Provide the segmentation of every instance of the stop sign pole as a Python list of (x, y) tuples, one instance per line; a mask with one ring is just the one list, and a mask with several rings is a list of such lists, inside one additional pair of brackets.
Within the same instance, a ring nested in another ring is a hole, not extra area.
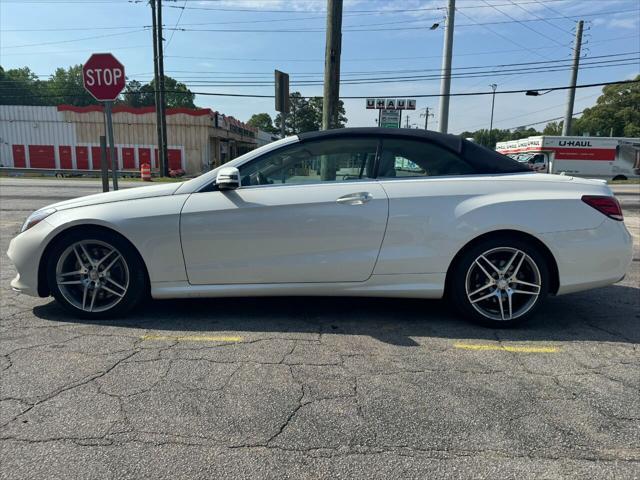
[(111, 53), (99, 53), (91, 55), (83, 66), (82, 70), (83, 76), (83, 84), (86, 90), (98, 101), (104, 102), (109, 143), (112, 172), (113, 189), (118, 191), (118, 167), (115, 149), (115, 144), (113, 132), (112, 113), (112, 104), (125, 87), (125, 72), (124, 67)]

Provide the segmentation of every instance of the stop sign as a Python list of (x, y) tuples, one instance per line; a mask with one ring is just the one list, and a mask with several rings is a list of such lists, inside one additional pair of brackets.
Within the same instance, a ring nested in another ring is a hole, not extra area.
[(100, 53), (92, 55), (83, 66), (83, 84), (86, 90), (95, 98), (100, 101), (112, 101), (116, 99), (125, 86), (125, 72), (124, 67), (111, 53)]

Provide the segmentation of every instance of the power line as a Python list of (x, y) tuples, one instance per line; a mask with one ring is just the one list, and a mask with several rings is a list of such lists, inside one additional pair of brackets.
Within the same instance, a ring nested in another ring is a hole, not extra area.
[[(603, 82), (578, 85), (574, 87), (569, 86), (551, 87), (542, 87), (512, 90), (495, 91), (495, 95), (503, 95), (521, 93), (525, 93), (529, 91), (543, 91), (548, 92), (565, 90), (570, 88), (574, 88), (578, 89), (612, 85), (620, 85), (640, 83), (640, 80), (623, 80), (619, 81)], [(195, 95), (238, 98), (274, 98), (274, 95), (264, 94), (241, 94), (237, 93), (180, 91), (176, 90), (165, 90), (164, 93), (184, 95)], [(396, 98), (400, 97), (417, 98), (432, 98), (444, 96), (441, 94), (396, 94), (394, 95), (383, 95), (379, 96), (375, 95), (361, 96), (340, 96), (340, 99), (346, 100), (376, 98)], [(494, 91), (481, 91), (479, 92), (469, 92), (451, 93), (447, 96), (453, 97), (464, 96), (478, 96), (493, 95)], [(53, 98), (65, 97), (70, 98), (77, 95), (28, 95), (23, 98)], [(140, 95), (146, 92), (127, 92), (127, 94), (134, 95)], [(304, 96), (301, 98), (313, 98), (314, 96)], [(86, 96), (86, 91), (81, 94)]]
[[(238, 33), (322, 33), (326, 30), (322, 28), (306, 28), (302, 27), (294, 28), (263, 29), (239, 28), (232, 29), (226, 28), (191, 28), (181, 27), (176, 30), (184, 32)], [(562, 46), (566, 46), (555, 39), (544, 34), (526, 25), (527, 21), (528, 23), (546, 21), (540, 18), (504, 21), (485, 22), (481, 23), (477, 22), (460, 12), (464, 16), (473, 22), (471, 23), (457, 25), (457, 27), (479, 27), (488, 28), (489, 25), (500, 25), (517, 23), (524, 26), (530, 30), (551, 40), (558, 45)], [(348, 25), (341, 31), (350, 33), (359, 32), (380, 32), (387, 31), (398, 32), (398, 27), (388, 28), (363, 28), (361, 27), (406, 24), (412, 21), (402, 21), (404, 22), (387, 22), (371, 24)], [(436, 19), (424, 20), (420, 19), (413, 22), (428, 22), (423, 25), (411, 27), (407, 25), (401, 29), (404, 31), (416, 30), (423, 31), (428, 31)], [(596, 14), (587, 14), (575, 17), (578, 18), (593, 16), (615, 15), (634, 10), (602, 12)], [(489, 31), (506, 39), (508, 38), (492, 30)], [(510, 39), (510, 42), (522, 47), (527, 48)], [(166, 30), (174, 30), (171, 27)]]
[[(303, 31), (308, 32), (324, 32), (322, 28), (312, 29), (288, 30), (281, 29), (277, 30), (211, 29), (193, 29), (184, 27), (193, 26), (247, 24), (300, 21), (314, 19), (324, 19), (325, 17), (316, 16), (312, 17), (267, 20), (203, 22), (183, 24), (179, 29), (181, 14), (174, 27), (163, 26), (165, 30), (179, 31), (228, 32), (271, 32), (275, 33), (284, 32), (299, 33)], [(60, 31), (83, 31), (137, 29), (141, 28), (150, 29), (151, 25), (124, 25), (122, 26), (99, 26), (44, 28), (21, 28), (3, 29), (3, 32), (37, 32)], [(396, 28), (388, 29), (377, 29), (365, 30), (360, 27), (396, 25), (400, 24), (404, 25), (412, 23), (424, 23), (424, 25), (413, 27), (406, 27), (402, 30), (420, 30), (429, 28), (438, 18), (430, 19), (404, 20), (400, 21), (347, 25), (345, 29), (352, 28), (345, 31), (396, 31)], [(456, 27), (471, 27), (529, 22), (545, 22), (559, 29), (547, 20), (570, 18), (566, 16), (543, 18), (536, 15), (533, 19), (517, 19), (504, 21), (476, 22), (456, 25)], [(624, 10), (606, 11), (590, 14), (574, 15), (576, 19), (593, 16), (618, 15), (622, 13), (637, 12), (636, 8)], [(560, 29), (565, 32), (574, 35), (569, 30)]]
[[(495, 76), (507, 76), (527, 74), (540, 74), (571, 70), (571, 65), (548, 65), (541, 68), (537, 66), (521, 68), (494, 70), (484, 70), (467, 72), (453, 73), (450, 77), (459, 79), (474, 78), (481, 78)], [(226, 77), (196, 77), (180, 78), (180, 81), (188, 85), (201, 86), (214, 86), (245, 87), (250, 86), (263, 87), (273, 85), (273, 81), (259, 78), (244, 81), (237, 78), (246, 78), (247, 73), (239, 77), (230, 76)], [(415, 82), (429, 80), (438, 80), (442, 78), (442, 74), (432, 74), (428, 75), (411, 75), (387, 77), (363, 77), (348, 78), (342, 81), (342, 85), (357, 85), (382, 83)], [(584, 62), (582, 68), (586, 69), (597, 68), (607, 68), (637, 64), (640, 57), (635, 58), (609, 60), (590, 62)], [(322, 85), (323, 81), (319, 78), (315, 79), (311, 78), (296, 82), (292, 82), (292, 85), (305, 86)], [(128, 76), (128, 80), (146, 81), (138, 77), (141, 74)], [(0, 80), (0, 84), (14, 83), (12, 80)], [(485, 67), (469, 67), (472, 68), (495, 68), (492, 66)], [(364, 72), (372, 75), (378, 72)]]
[(497, 7), (488, 3), (486, 0), (481, 1), (503, 15), (507, 17), (513, 21), (519, 24), (532, 31), (538, 35), (543, 37), (561, 46), (565, 46), (559, 42), (555, 39), (537, 30), (532, 28), (525, 23), (519, 20), (504, 12)]
[[(71, 53), (77, 53), (94, 52), (94, 49), (82, 49), (80, 50), (51, 51), (24, 52), (16, 53), (2, 53), (2, 57), (11, 56), (39, 55), (67, 55)], [(126, 46), (122, 46), (110, 47), (110, 51), (115, 51), (133, 49), (147, 49), (149, 45), (130, 45)]]
[[(425, 81), (434, 81), (442, 79), (442, 75), (426, 75), (423, 76), (387, 77), (375, 78), (360, 78), (341, 80), (341, 86), (398, 83), (411, 83)], [(273, 85), (273, 81), (250, 80), (245, 82), (236, 80), (229, 81), (225, 80), (209, 79), (203, 79), (201, 80), (182, 80), (186, 85), (216, 87), (267, 87)], [(522, 73), (535, 74), (551, 73), (571, 70), (570, 65), (562, 68), (555, 68), (543, 70), (539, 69), (516, 70), (510, 73), (498, 71), (473, 72), (470, 74), (452, 74), (450, 78), (461, 79), (476, 78), (499, 77), (514, 75), (521, 75)], [(606, 68), (621, 66), (634, 65), (638, 65), (638, 58), (632, 61), (622, 62), (606, 65), (598, 65), (581, 67), (581, 69)], [(319, 86), (323, 84), (322, 80), (302, 80), (304, 81), (291, 82), (292, 85), (299, 86)]]
[[(530, 127), (536, 125), (545, 124), (554, 121), (559, 120), (563, 120), (565, 116), (559, 116), (561, 117), (556, 117), (549, 119), (543, 120), (538, 122), (525, 124), (523, 125), (517, 125), (519, 126), (504, 128), (507, 130), (511, 130), (519, 128), (528, 127)], [(574, 116), (580, 115), (584, 113), (584, 110), (582, 111), (571, 114)]]
[[(520, 75), (524, 73), (531, 74), (547, 73), (570, 70), (573, 65), (561, 65), (563, 66), (530, 67), (510, 69), (488, 70), (455, 73), (451, 74), (451, 78), (463, 79), (468, 78), (477, 78), (495, 76), (501, 76)], [(246, 80), (237, 80), (244, 77), (229, 77), (230, 79), (200, 77), (191, 80), (182, 78), (182, 82), (192, 85), (209, 86), (232, 86), (236, 87), (251, 86), (268, 86), (273, 85), (273, 80), (264, 80), (257, 78)], [(347, 78), (340, 83), (344, 85), (357, 85), (383, 83), (412, 82), (427, 80), (437, 80), (442, 78), (442, 74), (429, 74), (427, 75), (407, 75), (403, 76)], [(631, 59), (613, 60), (583, 63), (584, 69), (599, 68), (606, 68), (630, 65), (637, 65), (640, 57)], [(322, 79), (304, 79), (300, 81), (293, 81), (292, 85), (302, 86), (323, 85)]]
[(175, 32), (178, 28), (178, 26), (184, 13), (184, 6), (186, 5), (187, 1), (188, 0), (185, 0), (184, 3), (183, 7), (180, 12), (179, 16), (172, 30), (170, 37), (165, 46), (165, 49), (169, 49), (168, 48), (174, 36)]
[[(547, 67), (556, 67), (560, 63), (571, 63), (572, 59), (555, 59), (542, 61), (497, 64), (491, 65), (482, 65), (459, 67), (453, 67), (452, 70), (468, 70), (488, 68), (496, 68), (533, 65), (541, 65), (551, 63), (555, 65), (547, 65)], [(196, 74), (200, 73), (209, 75), (228, 74), (236, 74), (241, 76), (254, 75), (273, 77), (273, 73), (269, 71), (261, 72), (233, 71), (219, 71), (215, 72), (207, 71), (177, 70), (168, 70), (173, 73), (187, 73)], [(435, 71), (441, 71), (441, 68), (433, 68), (429, 69), (379, 70), (357, 71), (351, 71), (341, 72), (341, 75), (368, 74), (403, 73), (413, 73)], [(635, 51), (587, 57), (586, 55), (580, 58), (591, 61), (604, 58), (619, 57), (639, 54), (640, 50)], [(323, 75), (323, 72), (290, 72), (289, 74), (293, 76), (304, 76)], [(131, 74), (131, 76), (136, 76), (151, 75), (153, 72), (144, 72), (146, 73)], [(40, 76), (48, 76), (46, 75), (37, 75)]]
[(552, 12), (559, 15), (564, 18), (573, 23), (575, 22), (570, 18), (571, 17), (566, 16), (559, 11), (553, 8), (546, 5), (546, 3), (539, 0), (534, 0), (535, 3)]
[[(560, 27), (559, 27), (548, 20), (555, 19), (553, 18), (546, 19), (537, 15), (529, 10), (526, 9), (522, 6), (510, 0), (511, 3), (515, 6), (516, 6), (528, 14), (532, 15), (547, 24), (554, 28), (570, 35), (573, 36), (573, 32), (570, 31)], [(563, 15), (559, 18), (568, 18)]]
[[(246, 62), (273, 62), (277, 61), (282, 62), (317, 63), (324, 62), (321, 58), (316, 59), (266, 58), (249, 58), (227, 57), (190, 56), (170, 55), (165, 55), (165, 57), (203, 60)], [(486, 51), (482, 51), (463, 53), (457, 53), (455, 57), (468, 56), (491, 55), (506, 53), (512, 53), (524, 51), (557, 49), (557, 46), (544, 46), (527, 48)], [(349, 62), (392, 61), (416, 60), (420, 59), (441, 58), (441, 55), (433, 55), (431, 56), (418, 56), (404, 57), (396, 56), (392, 57), (358, 58), (344, 59)], [(13, 56), (40, 55), (67, 55), (71, 53), (94, 52), (94, 49), (76, 49), (78, 50), (55, 51), (38, 51), (30, 52), (2, 53), (2, 57)], [(637, 34), (621, 36), (602, 40), (590, 42), (591, 45), (629, 39), (637, 39)], [(110, 51), (114, 51), (132, 49), (147, 49), (149, 45), (127, 45), (123, 46), (110, 47)], [(12, 48), (10, 47), (4, 47), (0, 46), (0, 48)]]
[[(256, 9), (242, 8), (244, 9), (221, 7), (208, 7), (201, 6), (197, 7), (184, 7), (188, 9), (218, 11), (241, 12), (279, 13), (301, 14), (308, 13), (303, 10), (265, 9)], [(443, 7), (424, 7), (422, 8), (388, 9), (382, 10), (348, 10), (349, 13), (382, 13), (386, 14), (403, 13), (413, 13), (427, 11), (432, 11), (441, 10)], [(489, 8), (485, 5), (468, 5), (470, 6), (457, 7), (457, 10), (461, 8), (466, 9)], [(565, 2), (570, 0), (548, 0), (546, 1)], [(537, 3), (533, 1), (519, 2), (523, 4)], [(169, 8), (183, 8), (176, 6), (168, 5)], [(511, 4), (495, 4), (498, 6), (507, 6)], [(323, 8), (321, 11), (326, 12)]]
[[(493, 123), (499, 123), (509, 121), (515, 119), (529, 116), (533, 114), (555, 109), (563, 106), (561, 105), (554, 105), (552, 106), (541, 109), (510, 117), (497, 120)], [(595, 94), (589, 95), (578, 98), (576, 101), (580, 101), (600, 96), (600, 92)], [(470, 131), (486, 124), (486, 121), (481, 123), (475, 124), (465, 130)]]
[(127, 35), (135, 33), (145, 32), (148, 30), (146, 29), (132, 30), (134, 31), (116, 33), (85, 37), (66, 40), (58, 41), (36, 43), (17, 45), (4, 46), (0, 47), (0, 49), (7, 49), (29, 47), (34, 46), (38, 46), (58, 44), (69, 43), (88, 40), (111, 37)]
[[(524, 50), (528, 51), (543, 59), (548, 60), (548, 57), (539, 53), (535, 50), (519, 43), (506, 36), (499, 33), (487, 26), (483, 26), (484, 29), (505, 40), (519, 47)], [(463, 16), (472, 22), (477, 23), (470, 17), (462, 12), (458, 12)]]

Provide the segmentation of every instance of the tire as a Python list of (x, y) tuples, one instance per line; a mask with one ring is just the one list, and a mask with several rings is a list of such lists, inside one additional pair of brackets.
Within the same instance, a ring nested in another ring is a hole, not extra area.
[(97, 319), (121, 317), (141, 302), (148, 291), (145, 265), (137, 252), (127, 240), (117, 234), (108, 231), (95, 229), (83, 229), (69, 232), (56, 239), (47, 257), (46, 271), (48, 284), (51, 292), (60, 305), (73, 315), (80, 318)]
[(627, 180), (627, 177), (624, 175), (617, 175), (611, 180), (614, 181), (623, 181)]
[[(451, 301), (462, 316), (475, 322), (493, 328), (510, 328), (521, 324), (533, 316), (544, 302), (548, 294), (550, 277), (546, 259), (534, 244), (518, 237), (504, 235), (484, 239), (466, 250), (458, 259), (453, 267), (450, 283)], [(505, 266), (509, 269), (504, 273)]]

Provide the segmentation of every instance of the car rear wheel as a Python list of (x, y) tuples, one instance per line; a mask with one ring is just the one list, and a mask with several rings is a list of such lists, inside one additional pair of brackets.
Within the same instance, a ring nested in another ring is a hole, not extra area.
[(464, 316), (485, 325), (498, 328), (511, 327), (521, 323), (533, 315), (543, 302), (548, 294), (549, 284), (548, 266), (544, 257), (535, 246), (517, 238), (496, 238), (482, 241), (465, 252), (455, 266), (451, 286), (453, 303)]
[(47, 277), (49, 286), (54, 297), (64, 308), (77, 316), (85, 318), (103, 318), (120, 316), (138, 304), (144, 295), (146, 282), (145, 269), (138, 254), (127, 241), (115, 234), (104, 232), (74, 231), (59, 238), (51, 250), (47, 264)]

